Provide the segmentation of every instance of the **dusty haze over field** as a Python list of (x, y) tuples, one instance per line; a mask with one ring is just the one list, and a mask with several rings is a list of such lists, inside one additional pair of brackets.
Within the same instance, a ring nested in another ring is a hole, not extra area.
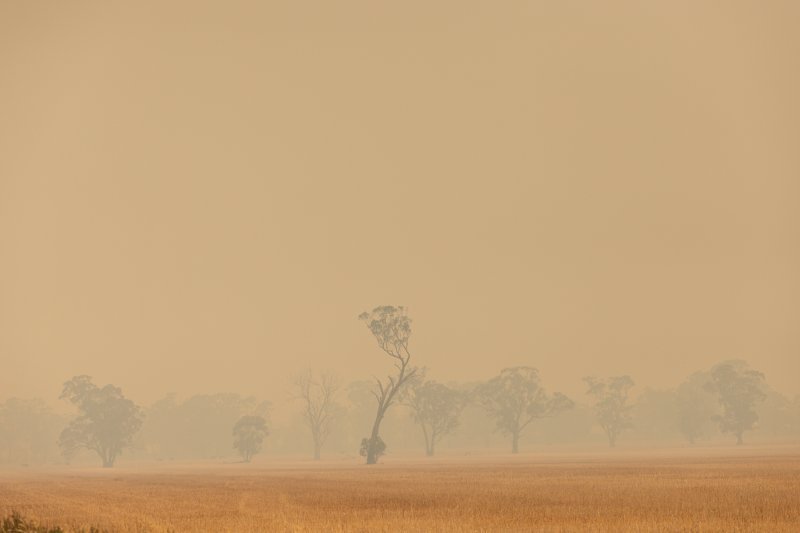
[(384, 374), (390, 365), (356, 316), (378, 304), (406, 305), (414, 321), (413, 358), (438, 380), (484, 380), (508, 365), (538, 366), (546, 388), (581, 394), (583, 375), (631, 374), (640, 386), (673, 386), (691, 373), (728, 358), (745, 358), (784, 394), (800, 393), (800, 107), (800, 5), (796, 2), (580, 2), (456, 2), (241, 2), (207, 3), (1, 2), (0, 10), (0, 401), (11, 396), (56, 398), (68, 378), (86, 372), (100, 384), (115, 383), (137, 402), (151, 402), (167, 392), (237, 391), (275, 399), (285, 397), (288, 375), (304, 367), (333, 368), (347, 380)]

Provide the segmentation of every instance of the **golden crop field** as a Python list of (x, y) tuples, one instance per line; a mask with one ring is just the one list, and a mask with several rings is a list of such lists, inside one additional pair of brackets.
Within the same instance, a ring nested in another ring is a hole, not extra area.
[(313, 463), (267, 462), (248, 464), (120, 467), (110, 470), (71, 467), (0, 472), (0, 511), (4, 516), (15, 510), (40, 523), (72, 528), (94, 525), (110, 531), (673, 531), (800, 531), (800, 450), (793, 448), (764, 450), (746, 448), (725, 450), (690, 450), (686, 452), (595, 453), (552, 455), (523, 454), (513, 457), (453, 457), (432, 460), (390, 459), (369, 468), (354, 461)]

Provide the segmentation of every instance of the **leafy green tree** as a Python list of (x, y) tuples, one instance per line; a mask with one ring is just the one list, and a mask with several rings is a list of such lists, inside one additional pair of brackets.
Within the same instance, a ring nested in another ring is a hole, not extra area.
[(414, 381), (408, 386), (402, 402), (412, 410), (415, 422), (421, 427), (425, 440), (426, 456), (434, 456), (436, 442), (440, 441), (442, 437), (454, 430), (459, 425), (459, 418), (465, 402), (465, 395), (436, 381)]
[(730, 433), (736, 436), (738, 445), (743, 444), (743, 433), (754, 428), (759, 418), (755, 410), (756, 403), (763, 401), (766, 397), (764, 390), (764, 375), (760, 372), (750, 369), (744, 361), (735, 360), (721, 363), (712, 368), (709, 381), (706, 386), (709, 391), (715, 394), (722, 408), (722, 414), (714, 417), (723, 433)]
[(364, 312), (358, 318), (365, 322), (368, 328), (375, 338), (380, 349), (393, 360), (396, 372), (384, 381), (376, 378), (377, 388), (371, 392), (377, 401), (377, 409), (370, 437), (362, 439), (362, 450), (366, 453), (366, 464), (375, 464), (379, 456), (385, 449), (385, 445), (379, 435), (381, 423), (385, 416), (387, 411), (395, 402), (398, 398), (398, 394), (408, 382), (414, 378), (417, 370), (409, 365), (411, 356), (409, 349), (409, 338), (411, 334), (411, 320), (404, 307), (386, 306), (375, 307), (371, 312)]
[(632, 406), (628, 404), (629, 393), (635, 382), (627, 375), (602, 379), (598, 379), (594, 377), (583, 378), (588, 386), (587, 394), (595, 398), (595, 411), (597, 421), (606, 433), (610, 447), (615, 447), (618, 436), (625, 430), (633, 427), (631, 411)]
[(254, 455), (258, 454), (262, 449), (264, 438), (269, 434), (265, 418), (258, 415), (248, 415), (240, 418), (234, 426), (232, 431), (234, 438), (234, 448), (236, 448), (245, 462), (249, 463)]
[(541, 385), (538, 370), (532, 367), (523, 366), (503, 369), (500, 374), (489, 381), (479, 388), (477, 399), (495, 421), (497, 429), (512, 438), (512, 453), (519, 453), (519, 439), (525, 429), (535, 420), (556, 415), (573, 407), (574, 402), (562, 394), (557, 392), (550, 397)]
[(78, 408), (79, 414), (62, 432), (59, 439), (59, 445), (64, 455), (69, 458), (79, 449), (86, 449), (96, 452), (101, 459), (104, 468), (111, 468), (123, 450), (131, 444), (134, 436), (143, 423), (141, 409), (130, 400), (124, 397), (120, 388), (110, 385), (99, 388), (94, 384), (89, 376), (82, 375), (74, 377), (65, 383), (60, 397), (67, 400)]

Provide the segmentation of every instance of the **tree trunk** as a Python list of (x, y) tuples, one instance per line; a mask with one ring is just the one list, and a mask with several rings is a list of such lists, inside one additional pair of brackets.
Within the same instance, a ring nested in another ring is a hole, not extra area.
[[(405, 373), (408, 360), (404, 360), (396, 381), (391, 381), (385, 388), (379, 383), (382, 395), (378, 400), (378, 407), (374, 424), (370, 439), (370, 442), (374, 444), (379, 435), (379, 430), (381, 422), (387, 410), (393, 403), (395, 394), (400, 390), (406, 381), (415, 374), (413, 370), (408, 374)], [(366, 465), (376, 464), (378, 457), (374, 447), (376, 446), (372, 445), (368, 448)]]
[(736, 434), (737, 438), (737, 445), (742, 445), (743, 443), (742, 432), (740, 432)]
[(433, 454), (433, 435), (429, 436), (427, 429), (424, 423), (421, 423), (421, 426), (425, 440), (425, 444), (426, 456), (431, 457)]
[[(374, 437), (371, 440), (368, 448), (366, 464), (372, 465), (377, 463), (377, 456), (373, 442), (375, 442)], [(377, 434), (374, 435), (377, 436)]]
[(616, 443), (616, 434), (615, 434), (611, 432), (609, 434), (608, 432), (609, 446), (612, 448), (614, 448)]
[(376, 464), (378, 459), (374, 444), (379, 435), (379, 429), (383, 416), (383, 409), (380, 405), (373, 427), (370, 440), (370, 444), (368, 447), (367, 459), (366, 464), (371, 465)]
[(519, 432), (513, 432), (512, 435), (512, 454), (517, 454), (518, 450)]
[(314, 459), (315, 461), (319, 461), (321, 457), (321, 446), (319, 442), (315, 440), (314, 445)]

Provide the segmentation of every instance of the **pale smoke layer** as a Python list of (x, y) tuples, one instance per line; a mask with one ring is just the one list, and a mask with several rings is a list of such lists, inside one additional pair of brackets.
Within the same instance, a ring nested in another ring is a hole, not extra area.
[(173, 391), (182, 397), (225, 390), (285, 403), (291, 374), (308, 367), (334, 369), (346, 382), (384, 375), (389, 366), (356, 316), (377, 304), (407, 305), (415, 323), (411, 344), (415, 360), (440, 381), (476, 382), (517, 364), (537, 367), (548, 390), (581, 396), (584, 376), (630, 374), (639, 386), (669, 387), (723, 359), (745, 358), (785, 395), (797, 394), (800, 365), (800, 205), (800, 141), (798, 5), (794, 2), (658, 3), (477, 3), (461, 2), (343, 2), (200, 5), (5, 2), (0, 7), (0, 397), (40, 397), (55, 405), (63, 382), (79, 373), (116, 386), (144, 406)]

